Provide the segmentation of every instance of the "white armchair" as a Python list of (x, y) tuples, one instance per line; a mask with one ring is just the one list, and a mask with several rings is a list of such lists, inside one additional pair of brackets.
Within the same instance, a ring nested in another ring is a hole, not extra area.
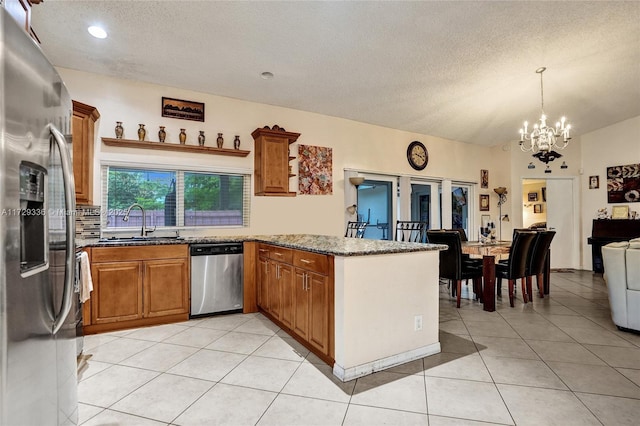
[(609, 243), (602, 248), (603, 259), (605, 270), (604, 277), (608, 288), (610, 307), (613, 321), (619, 329), (640, 332), (640, 238), (626, 242)]

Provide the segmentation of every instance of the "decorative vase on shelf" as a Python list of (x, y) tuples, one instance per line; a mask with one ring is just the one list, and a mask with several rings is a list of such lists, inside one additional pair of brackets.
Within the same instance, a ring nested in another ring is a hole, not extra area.
[(145, 139), (146, 133), (146, 129), (143, 127), (146, 125), (142, 124), (139, 124), (138, 135), (139, 142), (140, 141), (144, 141)]
[(180, 144), (185, 144), (187, 136), (184, 128), (182, 128), (181, 130), (180, 128), (179, 140)]
[(200, 147), (204, 146), (205, 142), (205, 138), (204, 131), (199, 131), (198, 139), (198, 143)]
[(115, 130), (116, 139), (122, 139), (123, 135), (123, 129), (122, 122), (117, 121), (116, 123)]
[(240, 142), (239, 135), (235, 135), (235, 138), (233, 143), (234, 147), (234, 149), (239, 150), (241, 141)]
[(216, 143), (218, 148), (222, 148), (224, 142), (223, 135), (222, 133), (218, 133), (218, 138), (217, 136)]
[(160, 142), (165, 142), (166, 136), (165, 126), (159, 126), (160, 129), (158, 133), (159, 141)]

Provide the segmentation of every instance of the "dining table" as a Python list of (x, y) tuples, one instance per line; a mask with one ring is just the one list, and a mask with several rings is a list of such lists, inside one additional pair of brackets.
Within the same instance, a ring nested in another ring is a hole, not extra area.
[[(498, 261), (508, 257), (512, 241), (500, 240), (490, 242), (470, 241), (462, 242), (462, 252), (475, 257), (481, 256), (483, 260), (483, 283), (482, 294), (483, 310), (491, 312), (495, 311), (495, 302), (496, 294), (495, 283), (496, 279), (495, 270), (495, 265)], [(550, 249), (547, 254), (543, 276), (543, 291), (546, 296), (550, 291)]]
[(495, 285), (496, 278), (495, 271), (495, 263), (503, 257), (508, 257), (509, 252), (511, 245), (511, 241), (496, 240), (490, 242), (470, 241), (462, 242), (462, 252), (471, 256), (481, 256), (483, 260), (483, 277), (482, 294), (483, 310), (490, 312), (495, 311), (495, 300), (496, 296)]

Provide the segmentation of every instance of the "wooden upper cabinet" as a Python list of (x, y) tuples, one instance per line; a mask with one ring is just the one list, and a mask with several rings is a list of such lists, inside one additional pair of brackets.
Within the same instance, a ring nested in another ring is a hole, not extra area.
[(31, 8), (33, 4), (39, 4), (42, 0), (4, 0), (4, 7), (8, 12), (31, 37), (33, 39), (40, 45), (40, 41), (31, 25)]
[(73, 139), (73, 164), (76, 198), (77, 204), (92, 204), (94, 143), (94, 133), (95, 123), (100, 116), (98, 110), (94, 107), (75, 101), (73, 101), (72, 133)]
[(255, 175), (255, 195), (264, 196), (295, 196), (296, 192), (289, 192), (289, 178), (295, 176), (290, 171), (289, 166), (289, 162), (297, 157), (291, 156), (289, 150), (289, 145), (295, 142), (300, 135), (299, 133), (287, 132), (275, 125), (272, 130), (267, 127), (257, 129), (252, 133), (255, 143), (254, 163)]

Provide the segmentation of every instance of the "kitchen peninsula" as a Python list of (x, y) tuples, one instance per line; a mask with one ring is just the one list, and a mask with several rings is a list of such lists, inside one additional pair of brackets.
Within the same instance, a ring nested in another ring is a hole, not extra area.
[[(259, 311), (333, 367), (334, 375), (345, 381), (440, 352), (438, 336), (438, 287), (439, 249), (444, 248), (437, 245), (348, 238), (320, 235), (303, 234), (235, 237), (188, 238), (177, 240), (158, 240), (129, 242), (122, 245), (187, 244), (243, 241), (245, 270), (244, 291), (244, 313)], [(115, 249), (113, 242), (103, 243), (90, 244), (94, 249), (106, 244)]]
[[(322, 258), (314, 258), (314, 253), (326, 257), (327, 266), (318, 268), (326, 271), (329, 299), (328, 313), (330, 342), (328, 350), (329, 360), (334, 359), (333, 372), (341, 380), (346, 381), (439, 352), (438, 327), (439, 313), (438, 290), (439, 249), (446, 247), (437, 245), (348, 238), (316, 235), (278, 235), (256, 237), (259, 260), (278, 247), (293, 250), (292, 257), (294, 295), (300, 295), (300, 289), (306, 288), (313, 292), (315, 285), (321, 286), (321, 280), (312, 278), (318, 275), (317, 265), (323, 262)], [(298, 327), (287, 327), (283, 306), (290, 302), (283, 296), (279, 316), (274, 321), (300, 341)], [(275, 265), (279, 262), (284, 266), (276, 268), (282, 278), (283, 267), (289, 263), (285, 260), (271, 263)], [(264, 276), (258, 270), (257, 277), (259, 294), (260, 281)], [(284, 252), (271, 257), (287, 258), (288, 253)], [(280, 288), (281, 295), (287, 290), (287, 285)], [(312, 270), (304, 279), (304, 270)], [(312, 341), (309, 349), (318, 349)], [(294, 313), (300, 313), (299, 309), (294, 307)], [(245, 281), (245, 291), (250, 283)], [(266, 312), (273, 321), (273, 314)]]

